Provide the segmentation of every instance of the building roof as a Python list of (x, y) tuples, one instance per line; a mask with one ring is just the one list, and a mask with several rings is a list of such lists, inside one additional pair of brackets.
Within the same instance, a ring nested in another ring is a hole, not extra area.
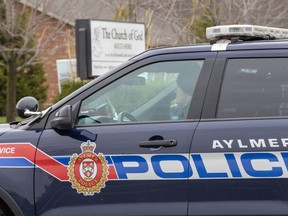
[(75, 25), (75, 20), (78, 19), (111, 19), (113, 15), (113, 11), (111, 9), (107, 4), (103, 3), (104, 1), (87, 0), (83, 1), (75, 0), (20, 0), (23, 4), (36, 9), (47, 14), (52, 17), (56, 18), (65, 22), (71, 25)]

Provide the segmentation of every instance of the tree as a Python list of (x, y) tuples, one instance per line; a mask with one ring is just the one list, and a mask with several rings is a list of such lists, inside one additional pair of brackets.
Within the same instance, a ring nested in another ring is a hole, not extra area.
[(24, 97), (24, 96), (31, 95), (36, 98), (39, 102), (40, 108), (44, 105), (43, 104), (47, 98), (47, 91), (48, 87), (45, 83), (46, 80), (45, 73), (42, 63), (36, 63), (38, 64), (31, 65), (27, 67), (18, 73), (17, 74), (16, 95), (16, 99), (17, 101)]
[(7, 77), (4, 72), (4, 69), (0, 67), (0, 116), (5, 115), (6, 111), (5, 112), (6, 106), (5, 106), (6, 104), (6, 89)]
[[(38, 1), (39, 5), (34, 5), (34, 8), (29, 7), (17, 0), (0, 0), (0, 14), (1, 18), (0, 27), (0, 59), (2, 60), (0, 63), (0, 67), (4, 68), (7, 74), (7, 94), (6, 115), (7, 121), (11, 121), (15, 120), (16, 91), (17, 87), (16, 83), (17, 79), (17, 73), (27, 70), (28, 67), (39, 64), (39, 56), (45, 51), (45, 47), (51, 42), (53, 38), (63, 27), (63, 23), (59, 21), (52, 30), (50, 29), (43, 30), (40, 38), (35, 44), (34, 42), (35, 32), (38, 26), (44, 25), (42, 24), (53, 18), (46, 16), (45, 11), (46, 6), (48, 6), (49, 1)], [(43, 12), (39, 13), (40, 5)]]
[[(288, 2), (281, 0), (180, 0), (148, 0), (144, 1), (138, 0), (129, 0), (130, 5), (132, 3), (134, 7), (134, 11), (137, 22), (146, 21), (143, 16), (147, 10), (152, 10), (151, 17), (153, 29), (151, 29), (152, 35), (157, 35), (157, 37), (152, 37), (151, 42), (152, 46), (165, 45), (172, 45), (191, 44), (199, 42), (205, 42), (206, 38), (205, 33), (205, 28), (209, 26), (231, 24), (249, 24), (282, 27), (288, 28), (287, 22)], [(117, 0), (105, 0), (106, 4), (113, 8), (113, 11), (116, 11), (117, 6), (127, 3), (129, 1)]]
[(116, 6), (116, 10), (114, 16), (114, 20), (121, 21), (136, 21), (135, 4), (130, 0), (129, 0), (126, 6), (121, 3), (120, 4)]
[(193, 9), (193, 14), (198, 14), (191, 23), (191, 27), (190, 29), (193, 35), (194, 43), (205, 42), (205, 31), (206, 27), (218, 25), (241, 24), (247, 24), (268, 26), (281, 27), (287, 28), (286, 15), (288, 11), (288, 1), (270, 0), (224, 0), (220, 1), (204, 0), (192, 0), (194, 11)]
[(62, 87), (61, 93), (60, 93), (54, 97), (54, 103), (58, 102), (59, 101), (71, 93), (75, 91), (90, 81), (88, 80), (73, 80), (69, 81), (66, 81), (62, 84), (61, 89)]
[(271, 26), (288, 28), (287, 23), (288, 2), (281, 0), (231, 0), (233, 1), (227, 0), (217, 1), (216, 0), (217, 4), (213, 9), (211, 9), (213, 16), (213, 20), (217, 21), (217, 23), (226, 24), (249, 24)]
[[(47, 86), (45, 85), (46, 77), (45, 79), (45, 74), (42, 63), (37, 63), (39, 64), (32, 65), (17, 73), (16, 78), (16, 99), (17, 101), (21, 99), (21, 98), (25, 96), (30, 95), (34, 96), (39, 102), (40, 106), (40, 108), (46, 99), (47, 95)], [(0, 69), (0, 114), (1, 116), (6, 114), (5, 106), (6, 102), (6, 98), (7, 90), (6, 92), (7, 84), (7, 74), (4, 69)]]

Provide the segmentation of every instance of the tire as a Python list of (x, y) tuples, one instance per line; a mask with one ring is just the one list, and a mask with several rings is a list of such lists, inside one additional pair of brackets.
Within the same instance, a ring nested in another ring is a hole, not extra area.
[(8, 206), (7, 207), (6, 203), (1, 200), (0, 201), (0, 216), (14, 216), (13, 212), (12, 212)]

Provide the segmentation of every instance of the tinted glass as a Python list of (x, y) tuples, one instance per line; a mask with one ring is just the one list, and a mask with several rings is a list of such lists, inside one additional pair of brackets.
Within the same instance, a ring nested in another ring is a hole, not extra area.
[(228, 61), (225, 71), (219, 101), (217, 113), (217, 118), (230, 118), (253, 117), (263, 117), (288, 116), (288, 60), (285, 58), (276, 58), (270, 59), (232, 59)]
[(186, 61), (164, 62), (152, 64), (138, 69), (117, 80), (104, 88), (88, 97), (82, 101), (78, 121), (78, 125), (98, 123), (124, 122), (131, 121), (153, 121), (186, 119), (191, 98), (202, 67), (203, 61)]

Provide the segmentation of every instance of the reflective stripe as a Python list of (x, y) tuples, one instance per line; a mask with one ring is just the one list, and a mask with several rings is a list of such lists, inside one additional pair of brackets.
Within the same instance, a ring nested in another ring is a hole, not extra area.
[[(177, 179), (181, 180), (190, 179), (217, 179), (262, 178), (288, 178), (288, 152), (218, 152), (216, 153), (171, 154), (113, 155), (106, 155), (105, 158), (108, 163), (108, 172), (109, 170), (108, 180), (164, 180)], [(34, 160), (36, 149), (31, 143), (2, 143), (0, 146), (0, 168), (34, 168)], [(69, 163), (71, 156), (50, 156), (38, 149), (37, 153), (37, 157), (35, 161), (35, 167), (41, 169), (61, 181), (68, 181), (68, 175), (67, 175)]]

